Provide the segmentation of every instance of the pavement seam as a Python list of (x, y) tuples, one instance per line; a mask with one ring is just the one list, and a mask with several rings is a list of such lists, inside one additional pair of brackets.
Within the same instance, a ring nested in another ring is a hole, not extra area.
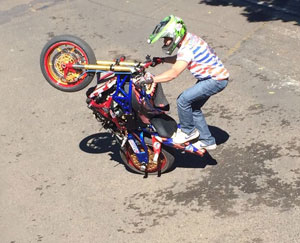
[(238, 51), (243, 43), (250, 39), (255, 33), (263, 28), (263, 27), (268, 23), (264, 22), (262, 23), (251, 31), (249, 32), (240, 40), (231, 48), (229, 49), (225, 55), (224, 60), (225, 61)]

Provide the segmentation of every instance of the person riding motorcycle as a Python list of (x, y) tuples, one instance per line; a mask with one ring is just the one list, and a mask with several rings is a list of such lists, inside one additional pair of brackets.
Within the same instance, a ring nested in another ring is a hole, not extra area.
[(145, 81), (147, 84), (152, 82), (159, 83), (168, 82), (178, 77), (185, 69), (189, 70), (197, 80), (193, 86), (183, 91), (177, 99), (177, 105), (180, 127), (172, 138), (174, 143), (181, 144), (189, 141), (198, 139), (194, 146), (211, 150), (217, 147), (216, 142), (209, 129), (204, 116), (201, 110), (202, 107), (211, 96), (220, 92), (227, 86), (229, 75), (223, 64), (211, 47), (201, 38), (187, 31), (186, 27), (182, 19), (176, 16), (170, 15), (163, 19), (155, 28), (148, 40), (148, 44), (152, 44), (162, 38), (164, 44), (161, 49), (168, 55), (172, 55), (173, 51), (178, 47), (178, 51), (176, 55), (164, 57), (153, 57), (153, 66), (162, 63), (169, 63), (173, 64), (170, 69), (156, 76), (146, 76)]

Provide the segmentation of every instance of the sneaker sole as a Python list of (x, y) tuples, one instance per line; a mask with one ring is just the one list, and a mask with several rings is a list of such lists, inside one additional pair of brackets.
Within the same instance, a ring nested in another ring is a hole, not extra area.
[(217, 146), (216, 144), (211, 145), (203, 146), (198, 145), (197, 142), (193, 145), (198, 149), (203, 149), (210, 150), (214, 150), (218, 147)]
[(202, 147), (207, 150), (214, 150), (218, 147), (217, 146), (215, 143), (214, 145), (210, 145), (205, 147)]

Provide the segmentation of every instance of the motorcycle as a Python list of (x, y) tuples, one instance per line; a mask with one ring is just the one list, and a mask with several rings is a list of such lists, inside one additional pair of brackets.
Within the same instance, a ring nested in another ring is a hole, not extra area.
[(142, 84), (138, 82), (146, 73), (146, 69), (154, 63), (148, 55), (144, 62), (132, 61), (126, 61), (124, 56), (112, 61), (98, 61), (91, 47), (83, 40), (77, 37), (69, 35), (61, 35), (53, 38), (46, 43), (42, 50), (40, 57), (40, 64), (42, 73), (46, 80), (56, 89), (66, 92), (75, 92), (83, 89), (89, 85), (96, 75), (96, 85), (88, 89), (86, 93), (87, 97), (86, 101), (88, 108), (92, 110), (95, 117), (101, 124), (103, 128), (107, 129), (114, 137), (120, 146), (120, 155), (125, 165), (130, 171), (145, 175), (152, 174), (159, 175), (172, 169), (174, 165), (174, 157), (169, 148), (173, 148), (195, 154), (203, 157), (207, 150), (196, 148), (191, 141), (184, 144), (175, 144), (172, 139), (173, 135), (180, 126), (173, 118), (168, 115), (169, 105), (163, 92), (161, 84)]

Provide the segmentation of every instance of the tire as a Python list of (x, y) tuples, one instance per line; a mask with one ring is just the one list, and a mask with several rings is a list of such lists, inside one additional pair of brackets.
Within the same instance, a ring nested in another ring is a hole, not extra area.
[[(153, 163), (151, 163), (151, 158), (150, 160), (147, 167), (146, 173), (149, 175), (158, 175), (161, 173), (165, 173), (172, 169), (174, 164), (174, 156), (167, 151), (163, 146), (161, 150), (157, 164)], [(120, 155), (123, 161), (125, 166), (129, 171), (134, 172), (140, 174), (145, 174), (145, 172), (140, 169), (141, 164), (139, 162), (131, 147), (128, 142), (125, 144), (125, 148), (124, 150), (120, 150)], [(153, 152), (152, 143), (151, 139), (145, 137), (145, 142), (148, 148), (149, 158), (153, 157), (154, 153)]]
[(94, 72), (84, 73), (84, 70), (70, 70), (67, 74), (65, 79), (64, 75), (64, 71), (63, 64), (73, 63), (85, 65), (86, 64), (96, 64), (96, 58), (94, 53), (90, 46), (86, 42), (79, 38), (74, 36), (68, 35), (60, 35), (62, 36), (57, 36), (50, 40), (46, 44), (42, 50), (40, 57), (40, 64), (41, 70), (43, 75), (50, 85), (61, 91), (70, 92), (75, 92), (81, 90), (90, 84), (93, 79), (95, 74)]

